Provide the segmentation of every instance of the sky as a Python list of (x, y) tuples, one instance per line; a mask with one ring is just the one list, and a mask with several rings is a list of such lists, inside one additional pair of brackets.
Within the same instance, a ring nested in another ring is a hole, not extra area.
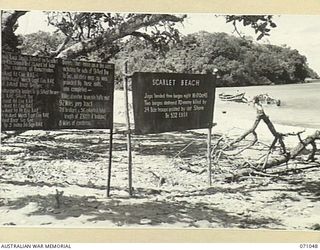
[[(320, 15), (274, 15), (274, 21), (278, 26), (270, 32), (270, 36), (261, 40), (260, 43), (269, 43), (277, 45), (286, 45), (294, 49), (297, 49), (302, 55), (306, 56), (309, 66), (320, 75)], [(200, 31), (217, 32), (224, 32), (237, 35), (233, 33), (233, 28), (232, 24), (227, 24), (222, 16), (217, 16), (211, 13), (201, 13), (197, 14), (189, 14), (183, 25), (180, 24), (177, 26), (182, 34), (187, 34)], [(46, 17), (43, 12), (36, 11), (32, 11), (23, 16), (19, 20), (19, 27), (16, 33), (25, 34), (36, 32), (40, 30), (52, 32), (55, 29), (47, 25), (46, 21)], [(250, 29), (239, 26), (240, 31), (249, 36), (256, 37), (253, 31)]]

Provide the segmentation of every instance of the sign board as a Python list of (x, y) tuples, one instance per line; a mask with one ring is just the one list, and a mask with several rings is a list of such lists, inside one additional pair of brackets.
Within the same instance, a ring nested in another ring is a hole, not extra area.
[(70, 128), (84, 129), (91, 128), (112, 128), (113, 118), (114, 67), (113, 64), (66, 60), (51, 58), (20, 55), (2, 52), (1, 106), (1, 120), (2, 130), (13, 130), (42, 129), (46, 130)]
[(158, 133), (172, 131), (181, 131), (190, 129), (209, 128), (213, 127), (212, 126), (214, 101), (215, 97), (215, 75), (167, 73), (143, 73), (139, 72), (133, 74), (132, 81), (133, 107), (134, 111), (135, 130), (136, 134)]

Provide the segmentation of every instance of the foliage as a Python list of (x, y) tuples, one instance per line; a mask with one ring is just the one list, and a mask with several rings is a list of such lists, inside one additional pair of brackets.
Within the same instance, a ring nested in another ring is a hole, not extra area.
[[(80, 56), (86, 56), (90, 57), (92, 53), (96, 53), (99, 58), (103, 61), (107, 61), (119, 51), (119, 43), (123, 39), (129, 36), (139, 37), (149, 42), (157, 50), (165, 49), (168, 43), (179, 39), (179, 31), (175, 28), (175, 24), (184, 21), (185, 15), (180, 16), (167, 14), (146, 14), (124, 13), (97, 13), (75, 12), (47, 12), (48, 20), (49, 24), (54, 26), (65, 35), (67, 41), (63, 49), (59, 50), (58, 57), (77, 58)], [(74, 44), (69, 45), (72, 40)]]
[(216, 68), (220, 77), (219, 86), (235, 86), (248, 85), (271, 84), (283, 84), (303, 81), (307, 77), (314, 77), (315, 72), (308, 67), (306, 57), (302, 55), (296, 50), (284, 46), (266, 45), (262, 45), (223, 33), (216, 33), (201, 32), (184, 36), (179, 44), (170, 44), (170, 50), (164, 55), (160, 54), (149, 45), (140, 39), (134, 38), (130, 39), (123, 45), (123, 49), (118, 53), (113, 61), (120, 66), (127, 57), (131, 58), (129, 71), (146, 71), (169, 72), (196, 73), (213, 73)]
[(50, 52), (55, 50), (63, 41), (65, 37), (65, 36), (60, 33), (56, 33), (52, 35), (51, 33), (42, 31), (38, 31), (38, 32), (22, 36), (20, 35), (19, 37), (22, 42), (20, 46), (21, 50), (21, 53), (29, 55), (49, 56)]
[(254, 30), (256, 34), (258, 34), (257, 40), (261, 39), (265, 36), (270, 36), (269, 31), (270, 33), (271, 29), (277, 27), (275, 23), (272, 20), (273, 16), (271, 15), (226, 15), (226, 22), (231, 22), (235, 28), (235, 32), (236, 32), (242, 37), (243, 37), (238, 29), (237, 24), (238, 23), (242, 23), (244, 27), (245, 26), (249, 26)]
[[(300, 55), (298, 51), (285, 47), (270, 45), (260, 45), (244, 38), (238, 30), (237, 24), (241, 23), (245, 26), (249, 26), (256, 32), (258, 40), (270, 34), (271, 29), (276, 27), (271, 15), (225, 15), (226, 22), (232, 23), (240, 37), (230, 36), (224, 33), (213, 33), (201, 32), (183, 37), (175, 27), (176, 23), (183, 22), (187, 15), (155, 14), (121, 13), (51, 12), (47, 12), (48, 23), (56, 27), (57, 31), (52, 35), (45, 32), (40, 32), (20, 37), (22, 43), (19, 47), (23, 53), (43, 55), (53, 57), (111, 62), (116, 64), (117, 75), (116, 80), (121, 81), (121, 68), (125, 60), (131, 58), (129, 71), (144, 71), (198, 73), (213, 73), (217, 68), (220, 78), (220, 86), (232, 86), (266, 84), (277, 84), (303, 81), (307, 77), (318, 77), (316, 73), (308, 67), (306, 57)], [(19, 43), (17, 38), (12, 40), (17, 19), (27, 12), (15, 11), (6, 14), (2, 20), (4, 29), (2, 29), (3, 37), (9, 38), (4, 42), (15, 50)]]
[[(158, 14), (122, 13), (99, 13), (77, 12), (64, 12), (46, 11), (48, 24), (57, 28), (57, 31), (64, 35), (64, 40), (47, 56), (56, 57), (60, 57), (72, 59), (79, 58), (89, 58), (93, 54), (103, 61), (107, 61), (120, 51), (118, 43), (125, 38), (135, 36), (143, 39), (149, 42), (156, 50), (163, 51), (167, 51), (169, 44), (180, 40), (179, 30), (175, 27), (176, 24), (184, 21), (187, 15)], [(272, 21), (272, 15), (225, 15), (226, 22), (232, 22), (237, 32), (241, 35), (237, 28), (237, 23), (242, 22), (244, 26), (250, 25), (258, 35), (257, 40), (269, 34), (270, 30), (276, 26)], [(2, 19), (4, 24), (3, 27), (9, 27), (6, 30), (2, 29), (2, 37), (11, 37), (15, 39), (13, 29), (19, 17), (27, 13), (26, 11), (16, 11), (12, 12), (4, 11), (6, 17)], [(17, 44), (13, 39), (4, 39), (2, 43), (15, 51)], [(47, 51), (40, 51), (39, 54), (47, 54)]]
[[(73, 59), (86, 57), (90, 57), (91, 53), (95, 53), (99, 52), (98, 57), (103, 61), (107, 61), (119, 51), (118, 43), (123, 39), (130, 36), (139, 37), (150, 42), (157, 50), (165, 48), (168, 43), (179, 39), (179, 31), (175, 28), (175, 24), (182, 22), (187, 15), (157, 14), (123, 13), (98, 13), (76, 12), (52, 12), (46, 12), (49, 24), (57, 28), (57, 31), (64, 35), (64, 39), (48, 56), (53, 57)], [(27, 13), (26, 11), (19, 11), (9, 12), (5, 11), (2, 20), (2, 36), (4, 38), (15, 37), (14, 32), (14, 28), (19, 17)], [(17, 44), (14, 39), (3, 39), (3, 44), (12, 50), (16, 50)], [(46, 53), (41, 50), (40, 54)]]

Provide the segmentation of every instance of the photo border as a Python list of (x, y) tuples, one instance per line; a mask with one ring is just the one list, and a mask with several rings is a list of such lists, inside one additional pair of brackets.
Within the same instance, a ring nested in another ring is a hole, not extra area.
[[(106, 243), (146, 242), (150, 243), (167, 242), (192, 242), (196, 243), (203, 242), (228, 243), (235, 242), (242, 243), (246, 242), (259, 243), (290, 243), (313, 242), (320, 242), (320, 236), (319, 231), (299, 231), (253, 230), (215, 229), (162, 229), (147, 228), (143, 229), (139, 228), (135, 229), (128, 228), (124, 229), (112, 228), (44, 228), (35, 227), (29, 228), (17, 227), (0, 227), (0, 242), (39, 242)], [(94, 1), (80, 0), (0, 0), (0, 8), (3, 10), (58, 10), (91, 11), (130, 12), (167, 13), (211, 13), (238, 14), (285, 14), (308, 15), (320, 15), (320, 0), (236, 0), (151, 0), (92, 0)]]

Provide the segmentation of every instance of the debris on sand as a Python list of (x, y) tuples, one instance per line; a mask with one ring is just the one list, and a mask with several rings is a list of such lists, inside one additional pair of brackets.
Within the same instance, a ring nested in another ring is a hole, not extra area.
[(270, 96), (266, 93), (267, 94), (261, 94), (254, 97), (253, 99), (258, 99), (260, 104), (269, 104), (279, 106), (281, 105), (281, 103), (280, 99), (277, 99)]

